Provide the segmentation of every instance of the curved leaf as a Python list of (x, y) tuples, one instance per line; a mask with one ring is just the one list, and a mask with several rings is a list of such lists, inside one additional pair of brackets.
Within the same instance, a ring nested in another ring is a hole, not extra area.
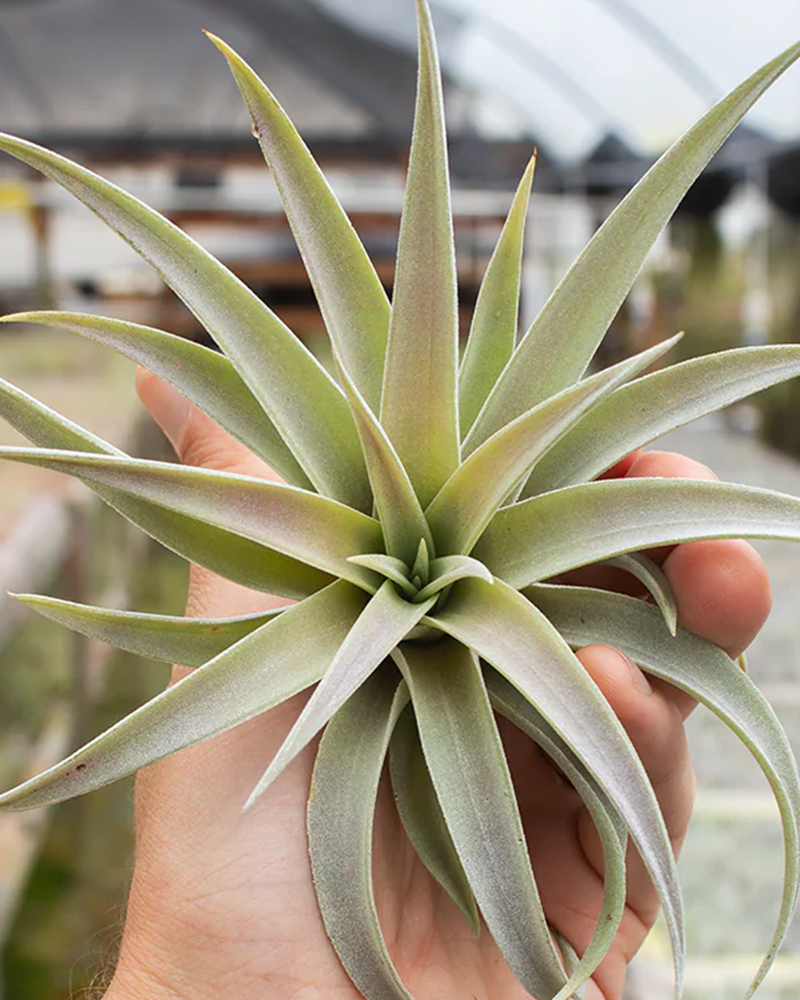
[(374, 671), (431, 607), (435, 599), (421, 604), (414, 604), (399, 597), (392, 581), (386, 580), (372, 598), (348, 634), (327, 671), (248, 800), (246, 808), (251, 806)]
[(124, 452), (110, 443), (79, 426), (12, 384), (0, 378), (0, 416), (34, 444), (44, 447), (122, 456)]
[[(332, 582), (330, 575), (233, 533), (201, 522), (194, 518), (96, 483), (91, 485), (95, 493), (120, 513), (162, 544), (187, 559), (245, 586), (294, 599), (302, 599)], [(98, 453), (125, 457), (123, 452), (63, 417), (12, 385), (0, 380), (0, 415), (34, 443), (44, 448), (63, 449), (86, 453)]]
[(419, 602), (436, 595), (459, 580), (471, 577), (478, 577), (490, 584), (494, 581), (492, 575), (482, 563), (468, 556), (447, 556), (432, 560), (430, 567), (431, 581), (415, 595), (414, 600)]
[(449, 832), (426, 765), (413, 710), (407, 708), (399, 718), (391, 739), (389, 760), (392, 786), (399, 815), (406, 833), (417, 854), (433, 877), (459, 909), (476, 937), (480, 931), (480, 918), (468, 880)]
[(368, 600), (365, 593), (340, 580), (319, 593), (290, 608), (172, 686), (53, 768), (0, 796), (0, 808), (23, 809), (47, 805), (96, 789), (263, 713), (318, 681), (334, 658), (336, 652)]
[(630, 553), (609, 558), (603, 561), (603, 565), (618, 568), (632, 575), (644, 585), (660, 609), (670, 633), (674, 636), (677, 630), (678, 612), (674, 592), (667, 576), (657, 564), (641, 553)]
[(0, 322), (29, 323), (67, 330), (111, 347), (140, 364), (172, 385), (192, 402), (264, 460), (292, 485), (311, 489), (311, 483), (256, 399), (228, 359), (218, 353), (184, 338), (141, 325), (93, 315), (51, 311), (13, 314), (2, 318)]
[(536, 160), (535, 153), (529, 162), (518, 187), (506, 221), (483, 278), (475, 306), (470, 330), (459, 372), (459, 407), (460, 435), (463, 440), (467, 435), (488, 395), (513, 353), (516, 342), (525, 226)]
[(371, 1000), (413, 1000), (392, 963), (379, 922), (372, 881), (372, 847), (374, 816), (378, 787), (392, 731), (409, 698), (405, 683), (399, 682), (394, 669), (378, 669), (335, 714), (325, 729), (316, 757), (307, 814), (309, 848), (314, 884), (326, 931), (345, 969), (360, 992)]
[(416, 111), (404, 205), (401, 222), (380, 418), (412, 482), (422, 507), (428, 504), (459, 463), (459, 441), (457, 406), (458, 324), (455, 259), (440, 71), (427, 0), (417, 0), (419, 31), (419, 70)]
[(636, 599), (595, 589), (539, 585), (525, 591), (571, 645), (581, 646), (598, 641), (618, 648), (649, 673), (668, 681), (704, 703), (739, 737), (758, 762), (774, 792), (783, 824), (785, 847), (785, 868), (783, 897), (778, 923), (770, 948), (746, 996), (752, 996), (772, 965), (796, 907), (800, 885), (800, 842), (797, 835), (800, 824), (800, 784), (792, 748), (772, 708), (743, 671), (716, 646), (682, 628), (674, 638), (666, 634), (657, 610)]
[(281, 613), (284, 608), (234, 618), (200, 619), (128, 612), (90, 606), (40, 595), (26, 594), (12, 594), (14, 598), (38, 613), (81, 634), (146, 658), (193, 667), (200, 666)]
[(548, 755), (561, 770), (580, 796), (591, 816), (601, 841), (604, 865), (604, 892), (595, 932), (581, 959), (575, 961), (574, 968), (569, 969), (570, 979), (555, 1000), (566, 1000), (574, 995), (594, 972), (608, 952), (616, 935), (626, 906), (626, 863), (627, 827), (590, 774), (530, 702), (495, 670), (486, 671), (486, 684), (494, 708), (532, 738)]
[(548, 493), (500, 510), (474, 549), (473, 555), (485, 563), (494, 575), (519, 588), (577, 567), (600, 561), (628, 551), (707, 538), (765, 537), (800, 541), (800, 500), (769, 490), (717, 482), (654, 478), (594, 482)]
[(322, 493), (362, 510), (370, 509), (369, 487), (355, 427), (343, 394), (310, 352), (255, 294), (179, 228), (129, 194), (81, 166), (25, 140), (0, 134), (0, 149), (51, 178), (76, 197), (126, 240), (133, 249), (152, 265), (227, 354), (316, 488)]
[(645, 376), (617, 390), (592, 411), (591, 419), (580, 422), (564, 436), (534, 469), (522, 494), (527, 497), (592, 479), (638, 448), (682, 425), (800, 374), (800, 346), (764, 346), (729, 350), (686, 361)]
[(465, 444), (473, 449), (520, 414), (580, 378), (630, 288), (651, 246), (698, 175), (753, 103), (800, 56), (800, 44), (796, 44), (768, 63), (712, 108), (663, 155), (606, 220), (558, 286), (527, 333), (497, 383)]
[(589, 409), (622, 382), (650, 365), (678, 341), (680, 334), (613, 367), (600, 372), (539, 405), (500, 430), (470, 455), (454, 472), (425, 512), (440, 551), (445, 554), (468, 552), (511, 491), (521, 482), (541, 456)]
[(446, 609), (424, 620), (469, 646), (483, 659), (490, 663), (532, 703), (596, 780), (626, 824), (658, 892), (672, 942), (675, 967), (676, 997), (681, 994), (685, 948), (681, 896), (670, 839), (649, 779), (632, 744), (608, 702), (555, 628), (531, 602), (499, 579), (491, 587), (481, 580), (469, 579), (452, 590)]
[(392, 654), (408, 685), (427, 766), (451, 836), (484, 919), (510, 967), (525, 989), (533, 996), (553, 997), (566, 981), (553, 945), (530, 863), (510, 773), (478, 663), (473, 652), (456, 642), (444, 639), (433, 646), (405, 643)]
[(99, 456), (39, 449), (0, 448), (0, 457), (67, 473), (86, 482), (109, 486), (124, 493), (151, 501), (208, 524), (243, 536), (371, 591), (375, 590), (377, 580), (372, 574), (348, 561), (349, 554), (375, 551), (381, 544), (380, 526), (369, 517), (325, 497), (283, 484), (215, 471), (128, 458)]
[(382, 381), (390, 316), (390, 308), (386, 292), (356, 232), (310, 152), (276, 99), (247, 63), (219, 38), (206, 33), (226, 58), (253, 121), (256, 134), (281, 196), (289, 223), (302, 256), (333, 345), (368, 405), (377, 412), (380, 407)]
[(407, 565), (401, 560), (394, 557), (380, 554), (369, 554), (365, 555), (349, 557), (349, 561), (369, 569), (394, 582), (408, 598), (414, 598), (418, 591), (409, 579), (409, 570)]

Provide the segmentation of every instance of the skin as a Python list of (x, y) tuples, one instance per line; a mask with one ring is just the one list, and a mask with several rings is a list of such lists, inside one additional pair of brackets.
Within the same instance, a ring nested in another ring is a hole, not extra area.
[[(126, 926), (117, 970), (105, 1000), (211, 1000), (356, 1000), (360, 995), (345, 975), (324, 932), (313, 890), (306, 846), (305, 810), (315, 747), (304, 752), (246, 816), (241, 807), (302, 708), (302, 696), (268, 714), (139, 773), (136, 794), (136, 858)], [(416, 997), (443, 1000), (520, 1000), (527, 996), (511, 974), (485, 929), (475, 942), (458, 911), (432, 881), (404, 838), (387, 789), (382, 787), (376, 826), (374, 875), (382, 928), (400, 975)], [(502, 727), (547, 919), (581, 953), (591, 937), (602, 894), (602, 851), (589, 817), (574, 791), (532, 744), (509, 724)], [(612, 705), (638, 751), (656, 791), (676, 852), (683, 841), (692, 809), (694, 780), (683, 728), (693, 700), (663, 683), (647, 679), (635, 665), (609, 646), (592, 645), (578, 652), (581, 662)], [(695, 542), (655, 552), (674, 588), (682, 623), (735, 656), (751, 642), (770, 610), (770, 588), (764, 565), (754, 549), (743, 541)], [(159, 379), (140, 371), (137, 380), (140, 396), (185, 463), (275, 479), (273, 472)], [(658, 900), (637, 853), (630, 849), (627, 909), (612, 949), (586, 988), (586, 1000), (620, 1000), (628, 964), (657, 917)], [(227, 616), (263, 610), (281, 603), (192, 566), (187, 612), (191, 616)], [(709, 470), (686, 457), (662, 452), (637, 452), (605, 475), (715, 478)], [(176, 666), (173, 681), (186, 672)]]

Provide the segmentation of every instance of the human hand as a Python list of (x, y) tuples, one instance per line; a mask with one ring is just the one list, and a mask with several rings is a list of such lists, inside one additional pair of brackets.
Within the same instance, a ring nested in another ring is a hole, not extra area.
[[(315, 745), (307, 749), (246, 816), (241, 807), (300, 712), (305, 698), (300, 696), (263, 716), (141, 772), (138, 779), (136, 862), (120, 962), (106, 1000), (225, 997), (229, 1000), (356, 1000), (360, 995), (343, 971), (325, 933), (314, 894), (306, 843), (305, 816)], [(448, 897), (434, 884), (406, 841), (385, 786), (377, 815), (374, 873), (382, 927), (398, 971), (416, 997), (513, 999), (526, 997), (486, 931), (477, 941)], [(549, 922), (581, 953), (592, 935), (602, 896), (602, 850), (580, 798), (536, 748), (510, 726), (501, 726), (542, 898)], [(624, 724), (651, 778), (677, 852), (683, 839), (691, 812), (694, 782), (682, 726), (693, 701), (661, 681), (647, 681), (639, 669), (611, 648), (594, 645), (577, 654)], [(675, 592), (682, 624), (735, 656), (752, 640), (768, 613), (770, 598), (765, 568), (755, 551), (742, 541), (707, 541), (682, 545), (658, 555)], [(139, 394), (185, 463), (275, 479), (272, 471), (160, 380), (140, 372)], [(613, 947), (587, 987), (586, 1000), (620, 1000), (628, 962), (641, 944), (658, 911), (658, 898), (634, 849), (629, 856), (627, 909)], [(192, 567), (187, 613), (194, 616), (230, 616), (265, 610), (282, 602)], [(682, 456), (654, 452), (638, 453), (612, 471), (614, 475), (710, 478), (709, 470)], [(176, 666), (174, 680), (186, 672)]]

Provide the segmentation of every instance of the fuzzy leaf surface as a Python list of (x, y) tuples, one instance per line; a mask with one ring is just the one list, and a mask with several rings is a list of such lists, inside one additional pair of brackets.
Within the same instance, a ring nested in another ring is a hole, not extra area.
[(25, 140), (0, 134), (0, 148), (58, 183), (99, 216), (151, 265), (187, 306), (227, 354), (319, 492), (363, 510), (370, 509), (369, 487), (354, 424), (342, 392), (312, 355), (266, 305), (232, 273), (171, 222), (120, 188), (77, 164)]
[(414, 599), (419, 602), (438, 594), (443, 590), (459, 580), (471, 577), (478, 577), (490, 584), (494, 581), (492, 575), (484, 565), (472, 557), (455, 555), (457, 556), (447, 556), (432, 560), (430, 566), (431, 581), (417, 593)]
[(0, 416), (34, 444), (44, 447), (122, 456), (125, 452), (81, 427), (7, 381), (0, 379)]
[(486, 672), (486, 684), (494, 708), (535, 741), (561, 770), (580, 796), (590, 813), (602, 845), (604, 869), (604, 893), (595, 931), (582, 957), (570, 972), (570, 978), (555, 1000), (568, 1000), (589, 978), (609, 951), (621, 921), (626, 903), (626, 873), (625, 852), (627, 841), (627, 828), (595, 780), (531, 703), (497, 671), (491, 669)]
[(389, 301), (375, 269), (350, 221), (304, 142), (274, 96), (249, 65), (218, 37), (208, 36), (225, 56), (253, 121), (258, 140), (279, 190), (291, 229), (303, 259), (332, 343), (359, 390), (373, 411), (379, 412), (390, 315)]
[(255, 397), (227, 358), (201, 345), (163, 331), (106, 317), (64, 312), (31, 312), (3, 317), (2, 322), (28, 323), (64, 329), (113, 348), (146, 368), (174, 387), (268, 464), (292, 485), (312, 489), (312, 484)]
[(417, 854), (433, 877), (459, 909), (476, 937), (480, 931), (480, 918), (468, 880), (449, 831), (426, 764), (413, 711), (407, 708), (398, 721), (392, 736), (389, 755), (392, 786), (397, 807), (404, 829)]
[(534, 469), (522, 494), (527, 497), (592, 479), (638, 448), (682, 425), (800, 374), (800, 346), (764, 346), (730, 350), (686, 361), (645, 376), (619, 388), (592, 411), (590, 419), (582, 420), (563, 437)]
[(517, 332), (525, 225), (535, 166), (535, 155), (530, 161), (519, 184), (506, 221), (483, 278), (474, 311), (466, 347), (459, 370), (459, 407), (460, 435), (463, 440), (468, 433), (487, 397), (512, 355), (515, 347)]
[(320, 680), (368, 599), (362, 591), (340, 580), (326, 589), (287, 610), (181, 680), (53, 768), (0, 796), (0, 808), (23, 809), (53, 804), (100, 787), (261, 714)]
[(658, 606), (671, 635), (676, 635), (678, 619), (677, 605), (673, 589), (666, 574), (653, 560), (639, 552), (635, 552), (612, 557), (603, 561), (603, 565), (619, 568), (635, 577), (644, 585)]
[(739, 667), (716, 646), (682, 628), (674, 638), (667, 634), (655, 608), (631, 597), (587, 588), (538, 585), (525, 591), (572, 645), (579, 646), (598, 641), (618, 648), (648, 672), (690, 693), (714, 712), (743, 742), (761, 767), (774, 792), (781, 813), (785, 846), (785, 864), (783, 898), (775, 935), (747, 995), (751, 996), (769, 971), (796, 908), (800, 883), (800, 847), (797, 836), (800, 823), (800, 783), (791, 746), (769, 703)]
[[(94, 482), (91, 487), (98, 496), (156, 540), (185, 558), (244, 586), (294, 599), (302, 599), (332, 582), (332, 576), (232, 532), (200, 522), (194, 518)], [(81, 428), (14, 386), (0, 380), (0, 415), (31, 441), (43, 448), (126, 457), (119, 449)]]
[(425, 620), (467, 645), (515, 686), (549, 723), (596, 780), (626, 824), (658, 892), (672, 941), (676, 978), (676, 996), (680, 996), (685, 950), (681, 896), (670, 839), (651, 785), (638, 756), (612, 708), (558, 632), (531, 602), (499, 579), (491, 587), (479, 579), (464, 580), (453, 591), (445, 609)]
[(376, 587), (375, 577), (366, 570), (348, 561), (348, 555), (375, 551), (381, 544), (380, 526), (371, 518), (325, 497), (282, 484), (210, 470), (118, 457), (93, 456), (39, 449), (0, 448), (0, 457), (64, 472), (89, 483), (97, 483), (175, 510), (196, 520), (235, 533), (371, 591)]
[(43, 616), (81, 634), (143, 657), (169, 663), (178, 663), (190, 667), (199, 667), (281, 613), (283, 609), (233, 618), (201, 619), (130, 612), (91, 606), (40, 595), (14, 594), (17, 600)]
[(372, 877), (372, 848), (374, 817), (378, 787), (392, 732), (399, 716), (409, 699), (406, 687), (389, 664), (387, 669), (378, 669), (334, 715), (325, 730), (316, 756), (307, 816), (309, 848), (315, 890), (327, 933), (341, 961), (358, 990), (371, 1000), (413, 1000), (392, 963), (379, 922)]
[(421, 504), (426, 507), (459, 463), (459, 433), (457, 413), (458, 316), (454, 242), (440, 72), (430, 13), (426, 0), (417, 0), (420, 57), (416, 109), (404, 205), (401, 219), (390, 330), (383, 387), (381, 421), (411, 479)]
[(761, 537), (800, 540), (800, 500), (774, 491), (718, 482), (653, 478), (594, 482), (544, 494), (499, 511), (472, 553), (496, 575), (517, 589), (571, 569), (639, 549), (707, 538)]
[(346, 395), (355, 419), (362, 446), (376, 510), (382, 529), (387, 553), (409, 565), (413, 564), (422, 538), (431, 550), (434, 543), (428, 524), (407, 472), (382, 426), (362, 397), (340, 362), (339, 369)]
[(753, 103), (800, 55), (800, 44), (795, 45), (765, 65), (711, 109), (660, 158), (606, 220), (562, 280), (523, 339), (489, 397), (464, 447), (470, 452), (500, 428), (537, 403), (558, 392), (580, 378), (633, 283), (642, 263), (664, 226), (698, 175)]
[(386, 580), (371, 599), (351, 629), (310, 700), (306, 705), (250, 797), (246, 806), (250, 807), (372, 673), (433, 605), (435, 598), (421, 604), (413, 604), (400, 597), (391, 581)]
[(596, 374), (535, 407), (499, 431), (472, 453), (454, 472), (426, 510), (426, 516), (441, 554), (469, 552), (507, 496), (524, 478), (539, 459), (585, 413), (623, 382), (651, 364), (674, 345), (680, 337), (674, 337), (650, 349)]
[(467, 647), (451, 640), (442, 640), (433, 646), (406, 643), (392, 654), (409, 687), (427, 767), (450, 833), (480, 910), (495, 940), (514, 974), (532, 996), (554, 997), (566, 980), (554, 949), (531, 866), (508, 765), (477, 659)]

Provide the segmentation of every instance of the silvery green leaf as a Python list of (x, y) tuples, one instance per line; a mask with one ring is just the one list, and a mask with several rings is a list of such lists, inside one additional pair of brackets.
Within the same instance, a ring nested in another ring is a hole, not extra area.
[(326, 931), (345, 969), (360, 992), (371, 1000), (412, 1000), (390, 958), (378, 917), (372, 878), (372, 848), (374, 817), (379, 782), (393, 729), (408, 700), (407, 688), (390, 664), (376, 671), (335, 714), (325, 729), (315, 761), (307, 817), (309, 848), (314, 885)]
[(411, 603), (399, 596), (392, 581), (386, 580), (371, 599), (345, 639), (321, 681), (246, 803), (248, 809), (325, 725), (335, 713), (372, 673), (433, 605), (435, 598), (420, 604)]
[(800, 374), (800, 346), (763, 346), (726, 351), (689, 360), (643, 377), (619, 388), (592, 411), (590, 419), (581, 421), (564, 436), (534, 469), (522, 494), (527, 497), (594, 478), (633, 451), (677, 427)]
[(433, 554), (424, 538), (421, 538), (419, 544), (414, 562), (411, 569), (410, 578), (413, 580), (416, 576), (422, 581), (428, 581), (430, 578), (430, 565)]
[(291, 229), (302, 256), (333, 345), (370, 408), (379, 411), (390, 312), (388, 298), (377, 274), (356, 232), (302, 139), (273, 95), (251, 68), (224, 42), (209, 33), (210, 38), (226, 58), (252, 118), (260, 145), (278, 187)]
[(387, 553), (409, 565), (413, 564), (421, 539), (432, 549), (433, 541), (425, 516), (405, 468), (382, 426), (361, 396), (349, 375), (337, 357), (337, 363), (346, 395), (356, 422), (374, 499), (376, 513), (381, 525)]
[(183, 338), (156, 329), (105, 317), (64, 312), (32, 312), (15, 314), (1, 318), (0, 322), (28, 323), (68, 330), (111, 347), (140, 364), (172, 385), (192, 402), (264, 460), (291, 484), (305, 488), (313, 488), (310, 481), (249, 389), (229, 360), (217, 352)]
[(466, 437), (488, 395), (514, 351), (517, 333), (525, 224), (536, 160), (535, 154), (529, 162), (518, 187), (506, 221), (485, 273), (476, 302), (467, 343), (459, 371), (459, 415), (461, 440)]
[[(486, 672), (486, 684), (494, 708), (532, 738), (548, 755), (560, 769), (579, 795), (590, 813), (601, 842), (604, 866), (604, 891), (595, 931), (581, 959), (574, 955), (575, 961), (567, 964), (570, 979), (555, 1000), (569, 1000), (595, 971), (610, 949), (621, 921), (626, 906), (626, 861), (627, 827), (589, 772), (537, 710), (518, 690), (496, 671), (490, 668)], [(564, 949), (559, 936), (559, 945)]]
[(427, 505), (459, 463), (459, 435), (457, 409), (458, 320), (454, 245), (440, 71), (427, 0), (417, 0), (419, 35), (419, 71), (416, 110), (404, 206), (401, 221), (380, 419), (409, 475), (422, 506)]
[(594, 482), (544, 494), (499, 511), (472, 552), (496, 575), (515, 587), (550, 578), (558, 573), (639, 549), (707, 538), (761, 537), (800, 540), (800, 500), (774, 491), (710, 481), (650, 478)]
[(647, 556), (637, 552), (620, 555), (604, 560), (602, 564), (620, 569), (632, 575), (645, 586), (661, 611), (670, 633), (675, 636), (677, 630), (678, 612), (674, 593), (668, 578), (661, 568)]
[(143, 657), (193, 667), (200, 666), (281, 613), (283, 609), (233, 618), (201, 619), (129, 612), (90, 606), (40, 595), (26, 594), (12, 594), (17, 600), (42, 615), (84, 635)]
[[(580, 960), (577, 953), (568, 940), (557, 930), (553, 928), (553, 936), (561, 954), (564, 966), (571, 979), (574, 975), (579, 965)], [(569, 996), (575, 1000), (586, 1000), (585, 988), (580, 988), (573, 991)]]
[(471, 447), (477, 446), (520, 414), (580, 378), (633, 283), (645, 257), (682, 198), (715, 152), (756, 100), (800, 55), (799, 43), (765, 65), (711, 109), (663, 155), (606, 220), (558, 286), (520, 344), (489, 397), (473, 429)]
[(0, 416), (24, 436), (38, 446), (113, 455), (125, 455), (122, 451), (103, 439), (91, 433), (45, 405), (9, 382), (0, 378)]
[[(452, 590), (447, 607), (425, 620), (473, 649), (477, 655), (492, 665), (530, 701), (592, 775), (624, 821), (659, 894), (673, 948), (676, 996), (681, 996), (685, 948), (681, 896), (670, 839), (649, 779), (637, 754), (613, 710), (561, 636), (542, 613), (522, 595), (498, 579), (492, 586), (479, 579), (468, 579)], [(424, 747), (424, 727), (420, 719)]]
[(155, 503), (211, 525), (240, 535), (373, 592), (377, 584), (374, 574), (348, 561), (349, 554), (374, 552), (381, 544), (380, 526), (372, 518), (323, 496), (275, 482), (210, 470), (113, 456), (99, 456), (40, 449), (0, 448), (0, 457), (65, 472), (91, 484), (96, 483)]
[[(105, 501), (155, 539), (185, 558), (247, 587), (300, 600), (332, 582), (330, 575), (233, 533), (201, 522), (194, 518), (111, 488), (94, 483), (91, 488)], [(63, 417), (14, 386), (0, 380), (0, 415), (34, 443), (44, 448), (60, 449), (125, 457), (123, 452)]]
[(126, 240), (160, 274), (227, 354), (316, 488), (322, 493), (366, 511), (372, 500), (354, 423), (341, 390), (312, 355), (268, 307), (232, 273), (171, 222), (117, 186), (65, 158), (22, 139), (0, 134), (0, 149), (48, 176), (76, 197)]
[(479, 577), (491, 585), (493, 577), (486, 567), (476, 559), (468, 556), (446, 556), (430, 561), (430, 582), (417, 593), (413, 600), (418, 602), (423, 601), (438, 594), (447, 587), (459, 580), (471, 577)]
[(476, 656), (462, 644), (446, 639), (432, 645), (405, 643), (392, 654), (408, 685), (427, 766), (450, 833), (481, 913), (512, 971), (531, 996), (550, 998), (560, 990), (566, 980), (554, 949), (531, 866), (510, 772)]
[[(453, 473), (425, 512), (439, 552), (445, 554), (469, 552), (507, 496), (528, 474), (537, 461), (588, 410), (621, 383), (647, 367), (677, 343), (679, 335), (587, 379), (538, 405), (503, 428), (477, 448)], [(465, 441), (465, 452), (469, 450)]]
[(410, 581), (410, 575), (408, 567), (403, 561), (394, 557), (377, 553), (358, 556), (349, 557), (349, 561), (371, 570), (392, 581), (410, 598), (415, 597), (418, 592)]
[(675, 638), (667, 634), (656, 609), (635, 598), (588, 588), (537, 585), (525, 591), (571, 645), (580, 646), (597, 641), (620, 649), (647, 672), (677, 686), (705, 704), (742, 740), (760, 765), (772, 788), (782, 816), (785, 846), (784, 890), (778, 925), (767, 954), (747, 994), (751, 996), (766, 975), (783, 940), (796, 907), (800, 885), (800, 843), (797, 836), (800, 823), (800, 783), (791, 746), (772, 708), (748, 677), (724, 652), (705, 640), (680, 627)]
[(413, 710), (407, 708), (400, 717), (392, 735), (389, 758), (392, 787), (399, 815), (406, 833), (416, 852), (432, 876), (459, 909), (476, 937), (480, 931), (480, 919), (469, 883), (447, 827), (423, 754)]
[(0, 808), (23, 809), (53, 804), (100, 787), (257, 716), (320, 680), (368, 599), (363, 592), (349, 584), (339, 581), (297, 605), (293, 606), (175, 684), (53, 768), (0, 796)]

